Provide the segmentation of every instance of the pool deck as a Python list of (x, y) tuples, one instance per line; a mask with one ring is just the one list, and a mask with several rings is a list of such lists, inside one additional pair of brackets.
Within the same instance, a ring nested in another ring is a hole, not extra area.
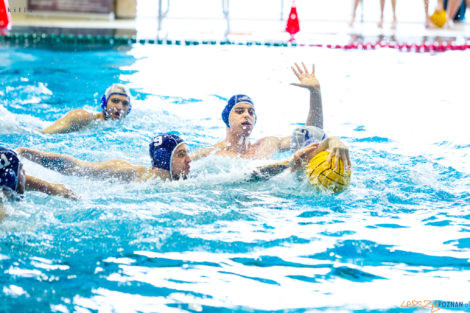
[[(228, 40), (240, 42), (261, 41), (287, 42), (290, 36), (284, 31), (286, 19), (270, 17), (253, 18), (234, 15), (230, 20), (228, 32), (227, 22), (221, 14), (203, 17), (199, 14), (178, 16), (178, 14), (170, 15), (159, 23), (156, 14), (146, 14), (147, 8), (139, 6), (136, 19), (119, 19), (76, 16), (43, 16), (24, 13), (13, 15), (13, 22), (12, 33), (47, 33), (123, 36), (146, 40), (157, 39), (188, 40)], [(470, 41), (470, 23), (466, 21), (457, 23), (450, 29), (425, 29), (422, 19), (411, 17), (404, 12), (399, 18), (397, 28), (392, 30), (390, 23), (391, 18), (386, 15), (384, 28), (378, 28), (376, 16), (366, 11), (366, 16), (359, 14), (354, 27), (349, 27), (348, 20), (350, 13), (350, 9), (343, 8), (339, 15), (331, 18), (315, 15), (300, 19), (301, 31), (295, 36), (297, 43), (320, 44), (334, 44), (392, 42), (416, 44), (437, 42), (441, 43), (466, 44)], [(419, 3), (414, 2), (414, 10), (419, 10)], [(155, 12), (155, 6), (150, 11)]]

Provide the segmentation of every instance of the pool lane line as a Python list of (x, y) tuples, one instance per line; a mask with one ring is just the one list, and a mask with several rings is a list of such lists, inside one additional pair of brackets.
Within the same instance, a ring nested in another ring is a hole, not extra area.
[(382, 42), (370, 43), (329, 44), (278, 42), (271, 42), (253, 41), (239, 42), (224, 40), (220, 41), (214, 40), (192, 40), (150, 39), (137, 39), (134, 37), (91, 35), (54, 34), (21, 33), (12, 33), (4, 36), (0, 36), (0, 42), (14, 43), (51, 44), (59, 43), (66, 44), (93, 44), (115, 46), (138, 44), (147, 45), (165, 45), (188, 46), (197, 46), (201, 45), (208, 46), (254, 46), (277, 47), (314, 47), (332, 49), (355, 50), (370, 50), (387, 48), (410, 52), (434, 52), (457, 51), (462, 51), (470, 49), (470, 44), (432, 43), (424, 43), (418, 44)]

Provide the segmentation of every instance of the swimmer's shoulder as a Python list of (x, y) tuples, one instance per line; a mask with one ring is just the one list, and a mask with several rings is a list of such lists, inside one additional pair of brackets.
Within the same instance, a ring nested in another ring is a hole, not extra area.
[(95, 112), (91, 112), (84, 109), (75, 109), (70, 111), (62, 117), (41, 131), (43, 133), (52, 134), (73, 132), (78, 130), (95, 120), (101, 119), (100, 113)]
[(267, 158), (278, 152), (279, 152), (280, 142), (281, 144), (281, 138), (273, 136), (269, 136), (271, 137), (265, 137), (258, 140), (253, 146), (250, 150), (254, 151), (253, 152), (253, 158)]
[(136, 174), (136, 179), (134, 179), (138, 182), (143, 182), (151, 180), (165, 180), (169, 179), (168, 173), (163, 173), (163, 171), (157, 168), (147, 168), (143, 166), (142, 166)]
[(234, 158), (239, 157), (239, 156), (240, 155), (235, 152), (222, 149), (218, 149), (220, 150), (216, 150), (214, 154), (217, 156), (226, 157)]
[(227, 142), (224, 140), (222, 141), (221, 141), (213, 145), (212, 148), (216, 150), (225, 150), (228, 146)]
[(254, 145), (256, 149), (260, 149), (262, 148), (274, 146), (272, 147), (278, 147), (281, 141), (281, 138), (273, 136), (268, 136), (270, 137), (265, 137), (258, 140)]
[(101, 119), (102, 113), (90, 111), (85, 109), (80, 108), (82, 109), (75, 109), (70, 111), (65, 115), (73, 119), (85, 121), (90, 121), (94, 120)]
[(197, 149), (190, 154), (193, 161), (199, 159), (204, 158), (212, 154), (216, 154), (224, 150), (226, 146), (225, 141), (223, 141), (209, 147)]

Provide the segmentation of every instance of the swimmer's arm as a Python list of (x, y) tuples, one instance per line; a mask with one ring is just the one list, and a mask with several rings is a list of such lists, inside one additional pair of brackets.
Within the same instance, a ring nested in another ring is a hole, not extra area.
[(251, 176), (247, 180), (251, 182), (253, 181), (266, 180), (272, 177), (281, 173), (292, 166), (291, 160), (285, 160), (283, 161), (268, 165), (259, 167), (249, 175)]
[(7, 216), (5, 211), (4, 208), (3, 204), (2, 195), (0, 195), (0, 222)]
[(312, 66), (312, 71), (313, 72), (309, 73), (304, 63), (302, 63), (302, 68), (297, 64), (295, 64), (295, 69), (292, 65), (292, 70), (297, 77), (301, 83), (292, 83), (292, 85), (308, 89), (310, 92), (310, 105), (309, 112), (307, 117), (306, 126), (315, 126), (323, 129), (323, 114), (321, 92), (320, 88), (320, 84), (318, 80), (315, 76), (315, 65)]
[(292, 157), (282, 161), (272, 164), (265, 166), (258, 167), (250, 176), (249, 181), (266, 180), (274, 176), (279, 174), (288, 169), (292, 171), (298, 170), (304, 168), (307, 163), (307, 161), (317, 153), (318, 153), (317, 148), (318, 150), (319, 143), (313, 143), (297, 151)]
[(69, 112), (64, 116), (55, 122), (51, 125), (41, 131), (41, 132), (49, 134), (66, 133), (76, 131), (83, 127), (87, 125), (92, 121), (99, 118), (99, 114), (95, 114), (82, 109), (77, 109)]
[(58, 172), (65, 175), (79, 175), (78, 171), (81, 169), (83, 161), (74, 158), (70, 156), (61, 154), (41, 151), (35, 150), (28, 148), (22, 147), (15, 149), (19, 156), (21, 156), (31, 161), (41, 165), (47, 168)]
[(57, 184), (51, 183), (29, 175), (26, 175), (26, 190), (31, 191), (39, 191), (51, 195), (62, 196), (62, 197), (74, 200), (80, 200), (79, 196), (75, 194), (72, 190), (68, 189), (65, 185), (61, 184)]
[(102, 178), (116, 178), (127, 182), (134, 181), (140, 181), (145, 180), (149, 178), (149, 170), (144, 166), (133, 165), (128, 162), (120, 160), (109, 160), (111, 161), (97, 162), (81, 162), (80, 167), (82, 175), (87, 176), (92, 176)]
[(88, 176), (92, 176), (102, 178), (116, 178), (127, 181), (131, 181), (135, 180), (146, 172), (146, 168), (143, 166), (135, 166), (125, 161), (115, 160), (100, 162), (88, 162), (77, 159), (70, 156), (56, 153), (44, 152), (22, 147), (21, 147), (16, 150), (18, 154), (29, 160), (65, 175)]
[[(257, 168), (257, 169), (262, 175), (262, 179), (267, 179), (271, 177), (279, 174), (288, 168), (292, 171), (303, 169), (311, 158), (318, 152), (319, 143), (313, 143), (309, 145), (300, 149), (291, 157), (287, 159), (270, 165)], [(251, 174), (253, 178), (253, 176), (256, 172)]]

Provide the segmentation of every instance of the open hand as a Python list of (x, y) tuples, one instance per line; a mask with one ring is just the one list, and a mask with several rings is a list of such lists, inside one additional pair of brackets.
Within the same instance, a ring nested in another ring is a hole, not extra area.
[(303, 62), (302, 63), (302, 68), (296, 63), (295, 62), (295, 67), (293, 66), (291, 67), (294, 73), (297, 77), (299, 79), (300, 83), (292, 83), (291, 85), (309, 89), (310, 91), (317, 90), (321, 87), (320, 86), (319, 82), (315, 76), (315, 65), (312, 65), (312, 71), (310, 74), (307, 69), (307, 68)]
[(62, 184), (56, 184), (55, 189), (58, 195), (68, 199), (75, 200), (80, 200), (80, 197), (75, 193), (64, 185)]
[(293, 165), (292, 168), (294, 170), (298, 169), (303, 166), (314, 156), (318, 153), (317, 149), (319, 145), (319, 143), (312, 143), (307, 146), (302, 148), (295, 153), (294, 154), (292, 158)]
[(335, 169), (339, 171), (339, 160), (341, 159), (343, 163), (344, 169), (346, 170), (350, 169), (351, 165), (351, 163), (349, 155), (349, 150), (345, 145), (338, 141), (333, 144), (330, 148), (330, 152), (329, 156), (327, 160), (327, 164), (330, 164), (333, 159), (334, 161)]

